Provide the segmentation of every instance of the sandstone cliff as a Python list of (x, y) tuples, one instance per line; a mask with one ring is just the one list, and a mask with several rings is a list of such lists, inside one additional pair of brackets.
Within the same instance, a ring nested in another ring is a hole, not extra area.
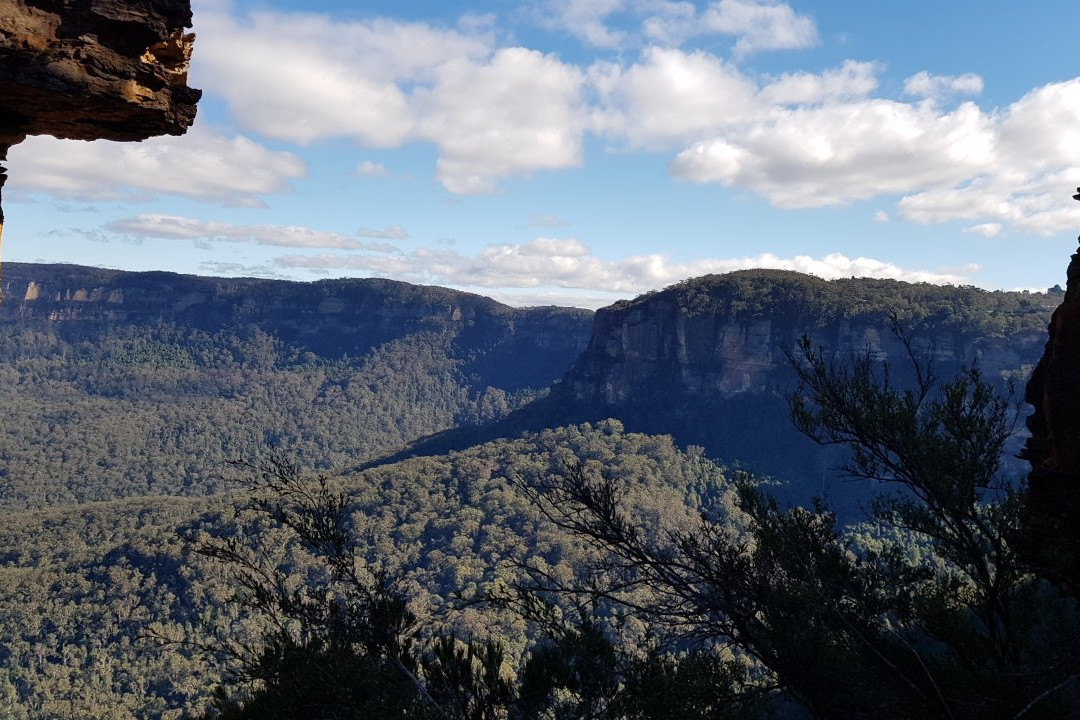
[(801, 336), (839, 356), (870, 350), (877, 358), (903, 367), (907, 350), (889, 328), (889, 314), (897, 314), (900, 325), (913, 331), (915, 340), (943, 369), (976, 362), (990, 376), (1009, 375), (1035, 362), (1043, 337), (1040, 325), (1054, 301), (1046, 296), (983, 292), (972, 288), (942, 288), (872, 280), (826, 281), (785, 271), (748, 271), (704, 277), (598, 311), (590, 345), (564, 381), (565, 389), (575, 401), (615, 407), (666, 397), (724, 400), (746, 393), (767, 393), (790, 378), (787, 354)]
[[(192, 20), (190, 0), (3, 0), (0, 4), (0, 163), (6, 161), (8, 149), (30, 135), (49, 135), (66, 139), (136, 141), (163, 134), (182, 135), (193, 122), (201, 92), (186, 85), (194, 35), (185, 32)], [(5, 168), (0, 166), (0, 193), (6, 180)], [(5, 221), (0, 197), (0, 234)]]
[(0, 145), (11, 145), (31, 134), (47, 134), (62, 138), (81, 139), (140, 140), (160, 134), (182, 134), (193, 122), (200, 91), (187, 87), (187, 73), (194, 36), (185, 32), (192, 19), (189, 0), (6, 0), (0, 6)]
[(493, 385), (510, 391), (522, 387), (543, 387), (560, 376), (584, 348), (591, 330), (592, 312), (569, 308), (512, 308), (482, 296), (446, 289), (378, 279), (327, 280), (309, 283), (268, 280), (197, 277), (164, 272), (135, 273), (75, 266), (7, 263), (1, 287), (6, 300), (0, 307), (0, 323), (7, 327), (30, 327), (90, 341), (109, 327), (175, 324), (211, 332), (256, 327), (287, 343), (325, 357), (360, 356), (382, 343), (421, 331), (452, 333), (465, 374), (477, 374)]
[(890, 331), (891, 316), (910, 332), (917, 351), (931, 354), (938, 377), (948, 378), (963, 365), (978, 364), (985, 376), (1005, 387), (1008, 380), (1023, 381), (1038, 358), (1051, 308), (1059, 298), (1052, 295), (996, 292), (865, 279), (826, 281), (792, 272), (756, 270), (702, 277), (599, 310), (587, 348), (546, 400), (532, 405), (491, 428), (451, 431), (414, 446), (413, 454), (434, 454), (526, 430), (615, 417), (631, 431), (672, 434), (678, 443), (700, 445), (711, 456), (791, 483), (778, 493), (783, 499), (807, 504), (815, 496), (827, 496), (844, 519), (854, 519), (873, 488), (851, 486), (833, 470), (843, 459), (838, 449), (821, 448), (795, 431), (788, 416), (786, 396), (797, 388), (796, 379), (787, 354), (804, 334), (835, 357), (868, 351), (893, 366), (893, 378), (901, 381), (909, 363), (904, 346)]
[(1023, 543), (1028, 558), (1072, 594), (1080, 596), (1080, 250), (1069, 263), (1067, 289), (1061, 304), (1053, 313), (1044, 352), (1027, 386), (1026, 399), (1035, 409), (1026, 422), (1032, 434), (1021, 455), (1031, 463)]

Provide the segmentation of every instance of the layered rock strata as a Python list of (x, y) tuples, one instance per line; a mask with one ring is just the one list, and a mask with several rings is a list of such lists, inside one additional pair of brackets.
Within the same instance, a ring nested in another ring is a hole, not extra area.
[[(0, 162), (6, 160), (7, 150), (30, 135), (50, 135), (64, 139), (136, 141), (163, 134), (183, 134), (193, 122), (201, 92), (186, 85), (194, 35), (184, 31), (191, 25), (190, 0), (3, 0), (0, 4)], [(7, 177), (0, 165), (0, 193)], [(0, 197), (0, 235), (3, 228), (2, 201)]]
[(192, 20), (189, 0), (6, 0), (0, 7), (0, 146), (12, 146), (27, 135), (44, 134), (67, 139), (136, 141), (163, 134), (183, 134), (192, 123), (201, 92), (187, 86), (187, 76), (194, 35), (185, 32)]

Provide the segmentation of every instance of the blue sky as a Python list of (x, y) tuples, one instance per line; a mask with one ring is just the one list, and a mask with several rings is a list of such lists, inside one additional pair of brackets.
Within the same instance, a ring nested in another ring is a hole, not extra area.
[(1043, 288), (1060, 283), (1080, 225), (1080, 206), (1070, 198), (1080, 180), (1080, 82), (1073, 35), (1080, 24), (1080, 3), (1060, 1), (777, 2), (773, 0), (557, 0), (465, 2), (278, 0), (257, 3), (195, 0), (196, 45), (189, 84), (205, 89), (196, 124), (186, 136), (125, 145), (31, 138), (9, 153), (4, 260), (86, 263), (126, 269), (303, 279), (376, 276), (462, 288), (515, 304), (571, 304), (596, 307), (701, 274), (750, 267), (784, 267), (831, 277), (873, 276), (998, 288)]

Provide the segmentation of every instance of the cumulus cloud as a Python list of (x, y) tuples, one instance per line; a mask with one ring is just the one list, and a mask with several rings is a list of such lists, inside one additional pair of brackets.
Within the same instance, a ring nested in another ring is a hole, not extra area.
[(384, 244), (370, 244), (342, 234), (312, 230), (306, 227), (270, 225), (239, 225), (166, 214), (142, 214), (134, 217), (121, 219), (106, 224), (103, 229), (111, 233), (137, 238), (184, 239), (209, 242), (250, 243), (267, 246), (313, 249), (336, 249), (363, 250), (379, 252), (398, 252), (397, 248)]
[(983, 80), (978, 74), (968, 73), (958, 76), (942, 76), (932, 75), (926, 71), (922, 71), (906, 79), (904, 85), (904, 94), (936, 100), (947, 99), (954, 96), (976, 96), (982, 93), (983, 87)]
[(945, 187), (916, 188), (900, 200), (898, 207), (904, 218), (923, 224), (959, 220), (1006, 224), (1024, 231), (1047, 235), (1074, 228), (1080, 223), (1080, 211), (1064, 189), (1080, 184), (1080, 174), (1074, 160), (1080, 156), (1080, 77), (1066, 82), (1049, 84), (1031, 91), (1015, 103), (990, 117), (994, 151), (985, 163), (961, 182)]
[(699, 182), (718, 182), (728, 186), (748, 188), (767, 196), (777, 207), (818, 207), (844, 204), (878, 195), (909, 192), (917, 188), (950, 186), (982, 171), (992, 159), (994, 139), (990, 121), (974, 104), (964, 104), (951, 113), (942, 114), (928, 106), (914, 106), (883, 99), (806, 108), (776, 109), (747, 124), (715, 138), (695, 143), (679, 154), (671, 164), (671, 172), (677, 178)]
[(878, 223), (888, 223), (890, 220), (889, 214), (882, 210), (877, 210), (874, 215), (874, 221)]
[(174, 194), (233, 205), (261, 205), (258, 196), (288, 190), (290, 180), (306, 175), (306, 165), (293, 153), (271, 150), (243, 136), (226, 137), (197, 124), (183, 137), (157, 137), (139, 143), (91, 142), (60, 140), (43, 136), (31, 137), (11, 150), (12, 161), (19, 169), (11, 178), (11, 187), (32, 191), (44, 191), (60, 197), (94, 200), (124, 200), (143, 199), (159, 194)]
[[(693, 143), (677, 155), (669, 168), (676, 178), (696, 182), (713, 182), (766, 195), (776, 207), (819, 207), (845, 204), (881, 195), (902, 195), (897, 207), (902, 217), (922, 224), (958, 220), (1005, 224), (1030, 233), (1051, 234), (1080, 224), (1080, 208), (1074, 208), (1064, 189), (1080, 183), (1074, 160), (1080, 155), (1080, 78), (1037, 88), (1008, 107), (987, 113), (970, 101), (945, 111), (933, 103), (909, 103), (877, 98), (838, 99), (818, 105), (774, 106), (749, 121), (726, 123), (714, 137)], [(769, 85), (757, 97), (765, 101)]]
[[(304, 144), (331, 138), (348, 138), (365, 147), (394, 148), (413, 141), (432, 141), (438, 148), (436, 176), (452, 194), (492, 193), (502, 179), (539, 170), (579, 166), (587, 116), (582, 100), (583, 71), (554, 57), (524, 48), (494, 48), (487, 22), (467, 22), (457, 29), (441, 29), (426, 24), (386, 20), (340, 21), (309, 13), (254, 12), (242, 17), (215, 10), (199, 16), (199, 52), (196, 57), (207, 91), (229, 98), (229, 109), (244, 126), (268, 137)], [(360, 174), (379, 174), (386, 169), (370, 161), (357, 167)], [(566, 2), (566, 11), (585, 12), (591, 3)]]
[(738, 37), (734, 48), (736, 55), (745, 55), (759, 50), (797, 49), (811, 47), (817, 44), (818, 38), (815, 24), (811, 18), (797, 14), (788, 4), (767, 0), (722, 0), (711, 4), (702, 17), (704, 27), (714, 32)]
[(581, 163), (586, 114), (582, 94), (584, 74), (553, 56), (522, 48), (506, 48), (498, 51), (488, 60), (477, 62), (461, 59), (446, 63), (437, 70), (437, 81), (432, 88), (418, 89), (415, 98), (420, 116), (418, 135), (435, 142), (440, 150), (435, 173), (449, 192), (464, 194), (493, 192), (499, 179), (543, 169), (557, 169), (577, 166)]
[[(701, 6), (680, 0), (546, 0), (544, 14), (591, 35), (596, 45), (611, 41), (612, 19), (643, 18), (641, 33), (655, 43), (630, 59), (579, 65), (524, 47), (499, 47), (491, 17), (465, 17), (454, 27), (382, 19), (340, 20), (314, 13), (236, 10), (228, 3), (203, 0), (197, 15), (199, 42), (193, 74), (212, 96), (225, 98), (234, 119), (244, 128), (277, 140), (304, 143), (339, 137), (363, 147), (398, 147), (411, 142), (432, 142), (437, 152), (435, 175), (447, 190), (456, 194), (493, 193), (507, 179), (582, 165), (589, 132), (615, 148), (671, 152), (671, 175), (690, 182), (712, 182), (765, 195), (776, 207), (819, 207), (899, 194), (898, 216), (918, 222), (961, 220), (970, 225), (993, 223), (1044, 234), (1075, 226), (1080, 216), (1059, 190), (1080, 180), (1071, 165), (1080, 153), (1080, 80), (1047, 85), (1004, 108), (986, 112), (970, 101), (942, 109), (938, 99), (979, 94), (983, 80), (974, 74), (947, 76), (921, 72), (906, 79), (904, 101), (873, 96), (881, 68), (873, 63), (850, 61), (819, 73), (791, 72), (758, 81), (714, 53), (677, 47), (687, 37), (717, 32), (735, 38), (736, 55), (767, 49), (808, 47), (818, 41), (813, 19), (776, 0), (718, 0)], [(260, 205), (264, 194), (286, 190), (306, 169), (297, 155), (270, 149), (244, 136), (226, 137), (197, 125), (189, 135), (134, 144), (74, 143), (34, 137), (13, 149), (13, 188), (88, 199), (137, 199), (168, 192), (235, 205)], [(366, 159), (355, 166), (359, 175), (376, 176), (389, 172), (383, 164)]]
[(443, 63), (462, 58), (481, 58), (489, 52), (489, 41), (484, 37), (417, 23), (378, 19), (367, 21), (336, 21), (327, 16), (309, 13), (254, 12), (242, 18), (226, 12), (207, 11), (198, 17), (199, 51), (195, 54), (193, 74), (199, 75), (207, 91), (229, 98), (230, 110), (248, 127), (269, 137), (303, 143), (330, 137), (350, 137), (370, 147), (397, 147), (409, 137), (415, 118), (409, 106), (408, 84), (430, 80), (432, 71)]
[(640, 61), (627, 67), (614, 63), (599, 63), (590, 69), (590, 81), (599, 96), (599, 107), (594, 111), (593, 124), (595, 130), (610, 137), (623, 139), (632, 147), (658, 149), (670, 147), (673, 143), (688, 142), (714, 132), (721, 127), (749, 119), (761, 108), (755, 97), (757, 87), (734, 67), (715, 56), (705, 53), (650, 47), (643, 52)]
[(737, 58), (757, 51), (807, 48), (817, 44), (818, 38), (815, 22), (809, 17), (797, 14), (788, 4), (771, 0), (721, 0), (709, 3), (701, 13), (691, 2), (676, 2), (661, 0), (642, 0), (637, 7), (647, 15), (642, 23), (642, 33), (650, 42), (669, 47), (677, 47), (691, 37), (706, 35), (726, 35), (736, 38), (733, 51)]
[(492, 245), (471, 256), (451, 250), (424, 248), (391, 256), (370, 254), (298, 254), (281, 257), (276, 261), (283, 270), (305, 270), (321, 274), (344, 271), (386, 275), (409, 281), (487, 290), (493, 288), (504, 289), (569, 288), (596, 293), (618, 294), (625, 297), (660, 288), (693, 276), (753, 268), (778, 268), (810, 273), (829, 279), (852, 276), (886, 278), (916, 282), (965, 283), (978, 266), (970, 266), (957, 271), (941, 271), (904, 268), (888, 262), (866, 257), (852, 258), (836, 253), (817, 258), (809, 256), (783, 257), (768, 253), (740, 258), (708, 259), (685, 263), (673, 262), (663, 254), (642, 255), (613, 260), (598, 258), (578, 239), (542, 237), (527, 243)]
[(546, 27), (566, 31), (588, 45), (603, 48), (612, 48), (618, 46), (625, 37), (625, 33), (608, 27), (606, 21), (610, 15), (625, 9), (625, 0), (548, 0), (536, 16), (540, 24)]
[(877, 74), (881, 68), (877, 63), (847, 60), (840, 67), (817, 74), (801, 72), (795, 73), (785, 73), (765, 86), (759, 93), (759, 100), (771, 105), (803, 105), (867, 97), (878, 85)]
[(683, 1), (654, 0), (643, 4), (649, 14), (642, 23), (642, 32), (651, 42), (667, 46), (676, 46), (682, 43), (686, 37), (699, 29), (696, 22), (697, 16), (697, 9), (694, 3)]

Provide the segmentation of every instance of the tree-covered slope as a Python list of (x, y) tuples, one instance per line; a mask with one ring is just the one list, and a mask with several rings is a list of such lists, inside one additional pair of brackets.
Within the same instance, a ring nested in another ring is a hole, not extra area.
[(567, 369), (587, 341), (592, 313), (566, 308), (510, 308), (482, 296), (380, 280), (347, 280), (312, 283), (206, 278), (160, 273), (128, 273), (90, 268), (9, 263), (4, 266), (4, 301), (0, 305), (0, 453), (5, 491), (2, 502), (13, 507), (51, 505), (147, 494), (202, 494), (219, 490), (222, 463), (274, 442), (314, 467), (342, 466), (389, 452), (416, 438), (451, 427), (495, 419), (531, 400)]
[[(224, 668), (193, 646), (160, 642), (162, 637), (206, 641), (215, 627), (235, 638), (250, 638), (259, 625), (231, 600), (234, 587), (226, 572), (194, 556), (192, 544), (209, 537), (237, 537), (267, 552), (298, 581), (319, 579), (315, 567), (297, 547), (279, 542), (281, 535), (263, 518), (244, 510), (246, 494), (237, 491), (208, 498), (130, 498), (78, 506), (5, 513), (0, 539), (0, 716), (15, 718), (118, 718), (179, 717), (183, 710), (201, 710)], [(496, 580), (513, 581), (516, 561), (531, 557), (569, 578), (589, 548), (555, 528), (519, 487), (565, 471), (565, 463), (576, 456), (621, 484), (651, 526), (671, 528), (692, 520), (703, 503), (718, 507), (730, 501), (720, 469), (693, 453), (680, 452), (668, 438), (625, 433), (617, 422), (547, 431), (513, 441), (501, 441), (446, 456), (412, 460), (340, 479), (349, 496), (354, 535), (371, 562), (401, 574), (414, 608), (427, 623), (447, 621), (462, 637), (497, 637), (515, 653), (522, 652), (530, 632), (526, 623), (508, 612), (460, 601), (478, 599)], [(224, 472), (242, 477), (240, 469)]]
[(788, 271), (755, 270), (700, 277), (598, 310), (589, 345), (548, 397), (494, 424), (477, 428), (452, 429), (416, 444), (408, 453), (438, 452), (549, 425), (616, 417), (634, 431), (672, 434), (680, 445), (698, 444), (727, 464), (740, 464), (790, 483), (784, 497), (807, 504), (814, 495), (828, 495), (846, 514), (867, 498), (866, 489), (839, 482), (831, 469), (841, 458), (801, 436), (790, 425), (786, 398), (798, 385), (789, 355), (803, 335), (833, 358), (852, 357), (868, 350), (901, 374), (911, 365), (904, 342), (892, 332), (893, 324), (907, 336), (916, 355), (928, 358), (940, 377), (949, 377), (964, 365), (976, 365), (1004, 392), (1010, 380), (1023, 382), (1042, 350), (1048, 318), (1061, 295), (1006, 292), (867, 279), (826, 280)]

